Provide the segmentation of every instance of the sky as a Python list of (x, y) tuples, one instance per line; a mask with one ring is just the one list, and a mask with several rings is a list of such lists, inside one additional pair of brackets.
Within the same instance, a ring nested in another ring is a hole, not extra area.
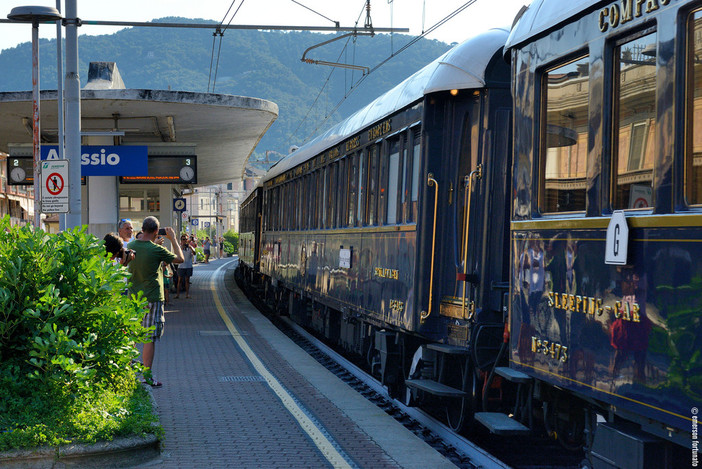
[[(144, 22), (168, 16), (205, 19), (228, 23), (235, 10), (240, 8), (230, 24), (330, 26), (334, 25), (331, 20), (339, 22), (341, 27), (353, 27), (357, 20), (360, 27), (365, 23), (365, 0), (234, 0), (233, 6), (225, 19), (228, 10), (232, 4), (232, 0), (77, 0), (78, 18), (88, 20)], [(409, 34), (419, 35), (465, 4), (467, 0), (371, 0), (371, 20), (374, 27), (410, 28)], [(510, 26), (519, 9), (531, 0), (476, 0), (473, 4), (426, 37), (449, 43), (460, 42), (473, 34), (491, 27)], [(0, 50), (14, 47), (22, 42), (31, 42), (31, 27), (27, 24), (14, 25), (0, 22)], [(0, 18), (6, 18), (13, 7), (31, 5), (56, 7), (56, 0), (0, 0)], [(81, 26), (78, 34), (98, 35), (112, 33), (122, 28), (102, 26)], [(40, 25), (40, 38), (56, 39), (56, 28), (48, 25)], [(61, 9), (65, 12), (65, 1), (61, 0)]]

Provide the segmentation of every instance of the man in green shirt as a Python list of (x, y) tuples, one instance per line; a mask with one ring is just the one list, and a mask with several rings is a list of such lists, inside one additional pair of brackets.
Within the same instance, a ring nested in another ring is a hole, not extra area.
[(156, 217), (150, 216), (144, 219), (142, 226), (143, 233), (141, 237), (129, 243), (128, 248), (134, 250), (135, 254), (134, 258), (129, 265), (129, 269), (132, 274), (130, 292), (135, 294), (141, 290), (148, 301), (149, 309), (141, 322), (144, 327), (156, 327), (151, 336), (152, 341), (144, 344), (142, 354), (143, 364), (146, 369), (144, 376), (146, 383), (154, 387), (161, 387), (161, 383), (154, 379), (151, 370), (155, 353), (155, 343), (162, 336), (165, 322), (163, 307), (164, 300), (162, 262), (179, 264), (184, 260), (181, 248), (176, 239), (174, 230), (170, 227), (165, 228), (165, 236), (170, 241), (175, 253), (154, 242), (158, 238), (159, 222)]

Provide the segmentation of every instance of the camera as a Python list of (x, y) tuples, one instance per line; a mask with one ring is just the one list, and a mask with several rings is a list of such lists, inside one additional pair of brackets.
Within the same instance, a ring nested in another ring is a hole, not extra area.
[(158, 231), (158, 235), (166, 235), (166, 229), (164, 228), (160, 228)]

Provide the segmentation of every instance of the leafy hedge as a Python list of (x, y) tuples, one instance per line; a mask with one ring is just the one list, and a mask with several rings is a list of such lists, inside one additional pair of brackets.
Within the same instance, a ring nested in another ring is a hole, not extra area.
[[(139, 353), (134, 344), (144, 342), (146, 330), (140, 325), (146, 303), (142, 297), (123, 295), (128, 272), (108, 261), (101, 241), (82, 230), (72, 230), (53, 235), (28, 227), (11, 227), (7, 216), (0, 221), (0, 396), (0, 450), (38, 444), (55, 444), (76, 439), (85, 441), (134, 429), (133, 412), (128, 410), (131, 400), (138, 396), (137, 367), (133, 361)], [(88, 417), (90, 410), (109, 422), (99, 425), (82, 425), (96, 418)], [(153, 421), (150, 409), (143, 418)], [(145, 429), (151, 424), (145, 420)]]
[[(225, 240), (225, 251), (230, 254), (238, 252), (239, 233), (232, 230), (229, 230), (222, 235)], [(227, 246), (227, 243), (229, 243), (230, 247)]]

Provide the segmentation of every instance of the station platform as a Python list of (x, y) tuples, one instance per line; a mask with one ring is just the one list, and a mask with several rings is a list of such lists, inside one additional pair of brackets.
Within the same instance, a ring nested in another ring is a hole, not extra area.
[(153, 468), (325, 468), (454, 468), (453, 464), (416, 436), (344, 383), (303, 351), (248, 302), (233, 280), (234, 260), (227, 258), (195, 265), (191, 288), (191, 299), (172, 299), (167, 309), (164, 335), (156, 345), (154, 375), (164, 386), (152, 389), (161, 423), (165, 431), (160, 457), (138, 467)]

